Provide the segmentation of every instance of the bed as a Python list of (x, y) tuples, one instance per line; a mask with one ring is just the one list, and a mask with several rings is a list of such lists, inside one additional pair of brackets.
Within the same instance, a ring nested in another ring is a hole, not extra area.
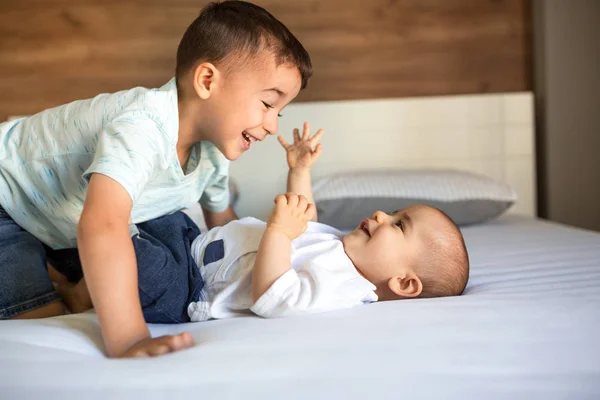
[(378, 303), (348, 310), (309, 316), (269, 320), (251, 316), (232, 319), (170, 326), (153, 324), (151, 330), (154, 335), (190, 330), (198, 344), (192, 349), (160, 358), (145, 360), (111, 360), (103, 358), (101, 337), (96, 317), (93, 313), (66, 316), (44, 320), (0, 322), (0, 398), (90, 399), (99, 398), (278, 398), (282, 399), (449, 398), (599, 399), (600, 392), (600, 234), (525, 217), (506, 215), (496, 221), (465, 228), (464, 233), (472, 261), (471, 280), (462, 297)]

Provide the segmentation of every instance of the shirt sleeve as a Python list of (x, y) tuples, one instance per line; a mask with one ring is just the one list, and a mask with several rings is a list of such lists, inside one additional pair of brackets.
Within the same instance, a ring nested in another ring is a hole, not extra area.
[(200, 204), (205, 211), (214, 212), (221, 212), (227, 209), (230, 204), (230, 199), (228, 167), (228, 163), (223, 164), (218, 166), (208, 182), (200, 200)]
[(166, 167), (166, 158), (169, 153), (169, 142), (166, 136), (152, 119), (145, 117), (123, 115), (110, 122), (98, 135), (95, 154), (93, 162), (83, 174), (84, 178), (89, 181), (92, 174), (96, 173), (105, 175), (113, 179), (125, 188), (134, 204), (139, 197), (143, 189), (154, 173), (156, 169)]
[(368, 301), (374, 297), (374, 286), (356, 273), (339, 264), (325, 263), (333, 261), (330, 257), (322, 256), (308, 262), (297, 270), (292, 269), (288, 270), (275, 281), (271, 286), (256, 302), (251, 308), (252, 312), (262, 317), (269, 318), (322, 312), (353, 307)]

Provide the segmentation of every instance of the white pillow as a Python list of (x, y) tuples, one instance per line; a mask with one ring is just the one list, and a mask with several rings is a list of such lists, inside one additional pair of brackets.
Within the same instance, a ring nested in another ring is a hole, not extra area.
[(478, 223), (492, 219), (502, 214), (516, 202), (517, 196), (512, 187), (482, 175), (454, 170), (382, 170), (358, 171), (328, 175), (315, 180), (313, 190), (320, 221), (340, 229), (354, 229), (363, 218), (370, 217), (376, 209), (390, 212), (417, 204), (426, 204), (440, 209), (450, 216), (458, 225), (464, 225)]

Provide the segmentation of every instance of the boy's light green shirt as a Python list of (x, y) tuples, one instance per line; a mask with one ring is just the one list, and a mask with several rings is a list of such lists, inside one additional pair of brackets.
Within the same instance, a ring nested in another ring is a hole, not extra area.
[(218, 212), (225, 210), (229, 206), (228, 175), (229, 162), (211, 142), (197, 143), (191, 152), (186, 175), (182, 170), (177, 157), (178, 121), (177, 92), (175, 78), (162, 87), (157, 89), (136, 88), (111, 94), (103, 94), (91, 99), (78, 101), (41, 112), (33, 116), (0, 124), (0, 204), (17, 223), (44, 243), (55, 249), (76, 247), (76, 229), (81, 214), (90, 176), (94, 173), (104, 174), (118, 182), (127, 190), (133, 202), (132, 223), (139, 223), (175, 212), (198, 200), (207, 211)]

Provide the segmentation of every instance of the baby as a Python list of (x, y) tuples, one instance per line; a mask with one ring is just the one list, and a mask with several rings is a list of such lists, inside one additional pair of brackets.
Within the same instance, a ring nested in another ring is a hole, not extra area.
[(468, 260), (462, 236), (452, 221), (437, 209), (425, 206), (415, 206), (389, 214), (379, 211), (362, 221), (354, 231), (346, 235), (329, 226), (313, 222), (305, 223), (314, 213), (314, 207), (301, 196), (289, 193), (277, 196), (274, 209), (267, 223), (251, 218), (232, 222), (198, 237), (192, 244), (192, 254), (198, 265), (205, 283), (200, 300), (189, 304), (188, 315), (192, 321), (231, 317), (247, 309), (263, 317), (278, 317), (347, 308), (380, 300), (393, 300), (420, 297), (434, 297), (460, 295), (466, 286), (468, 275)]
[[(147, 296), (150, 291), (156, 293), (151, 301), (142, 301), (147, 322), (181, 322), (231, 317), (251, 312), (263, 317), (278, 317), (347, 308), (371, 302), (426, 297), (456, 296), (462, 293), (468, 281), (469, 262), (464, 240), (456, 224), (440, 210), (424, 205), (413, 206), (390, 214), (380, 211), (365, 219), (350, 233), (344, 234), (332, 227), (316, 222), (316, 214), (310, 180), (310, 169), (321, 153), (321, 145), (317, 143), (324, 131), (320, 130), (311, 138), (307, 122), (301, 138), (298, 130), (294, 130), (294, 144), (288, 145), (282, 137), (278, 139), (286, 151), (289, 168), (287, 193), (276, 196), (274, 209), (266, 223), (253, 218), (244, 218), (200, 234), (189, 218), (180, 213), (163, 218), (179, 218), (183, 226), (181, 238), (174, 231), (161, 232), (159, 218), (154, 226), (143, 227), (144, 232), (162, 243), (167, 243), (165, 249), (178, 259), (179, 276), (184, 276), (185, 285), (172, 284), (177, 278), (163, 279), (161, 267), (141, 266), (139, 274), (140, 296)], [(84, 284), (79, 284), (80, 292), (66, 293), (79, 303), (83, 300), (90, 307)], [(175, 241), (187, 244), (183, 255), (177, 255), (179, 245), (169, 245)]]

